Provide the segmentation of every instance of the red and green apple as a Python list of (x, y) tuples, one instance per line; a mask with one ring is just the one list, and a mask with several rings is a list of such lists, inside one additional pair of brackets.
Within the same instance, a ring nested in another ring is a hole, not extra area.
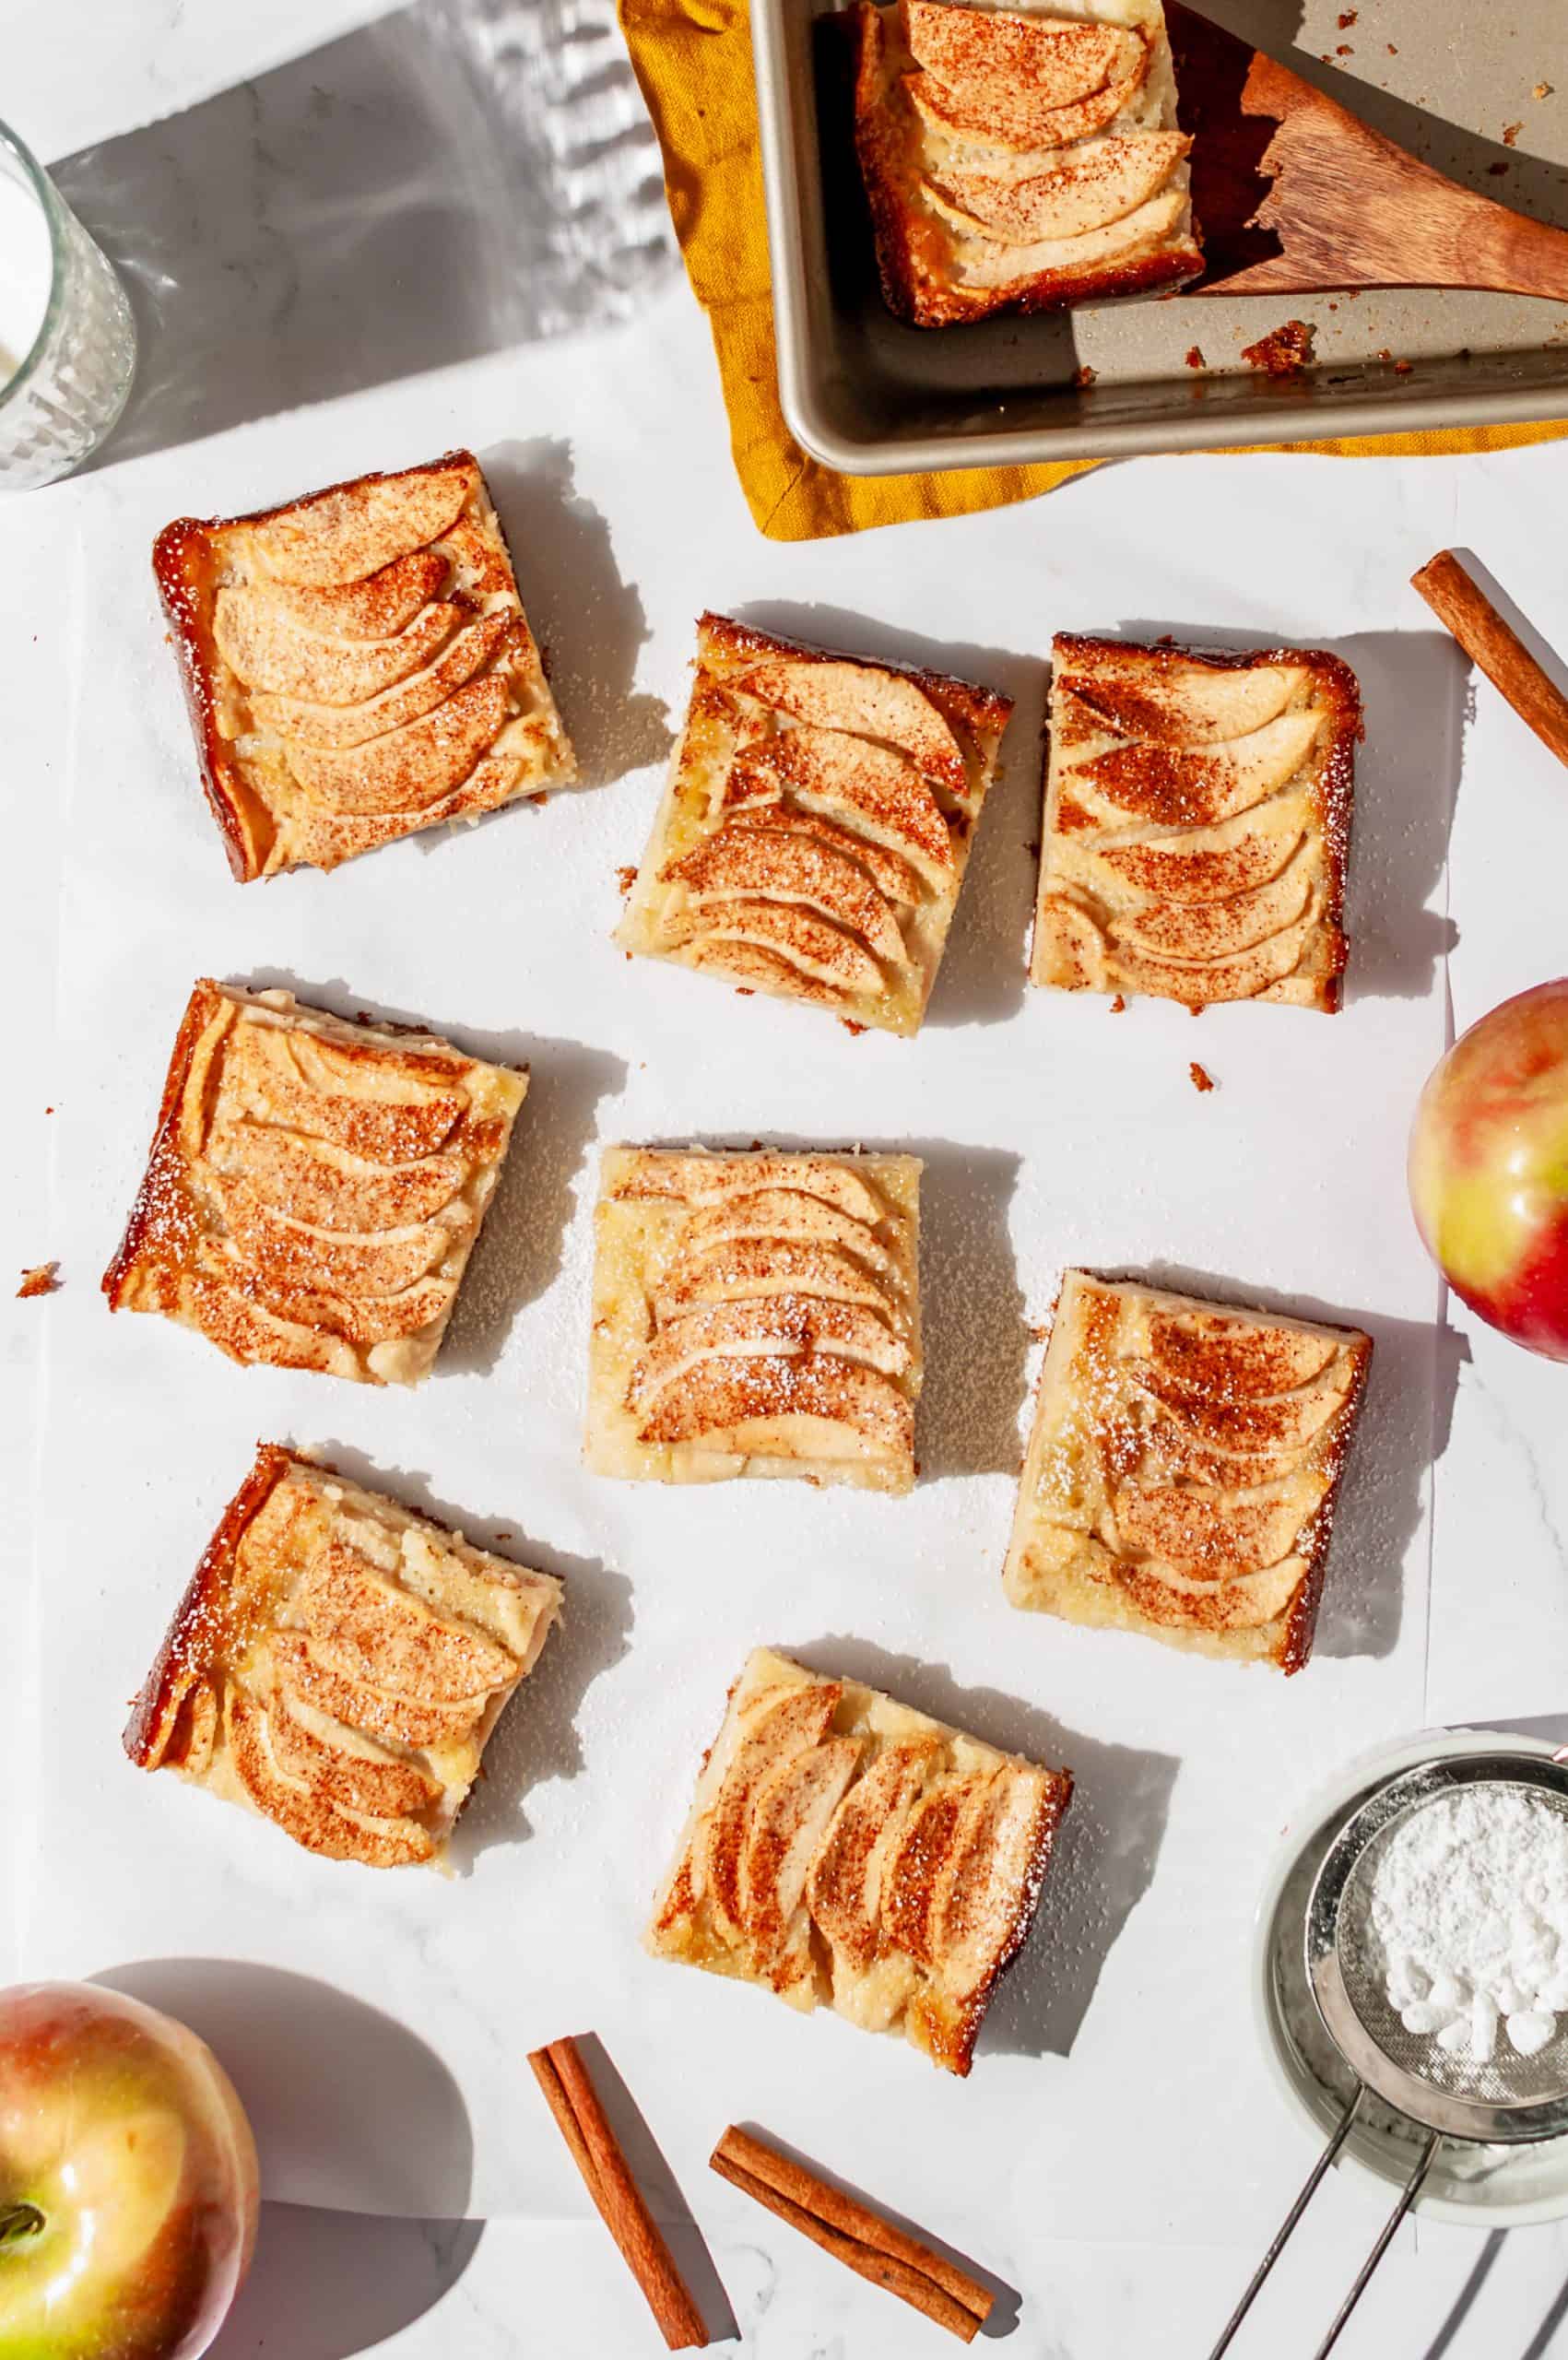
[(195, 2033), (138, 2001), (98, 1986), (54, 1984), (0, 1990), (0, 2351), (7, 2360), (195, 2360), (211, 2343), (242, 2283), (253, 2251), (257, 2209), (257, 2164), (252, 2131), (224, 2069)]
[(1530, 1350), (1568, 1362), (1568, 977), (1539, 985), (1493, 1009), (1460, 1037), (1429, 1080), (1419, 1104), (1410, 1144), (1409, 1175), (1412, 1204), (1422, 1239), (1456, 1293), (1490, 1323)]

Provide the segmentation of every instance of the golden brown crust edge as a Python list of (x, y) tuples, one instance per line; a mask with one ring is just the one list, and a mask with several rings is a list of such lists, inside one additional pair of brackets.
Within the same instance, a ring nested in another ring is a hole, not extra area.
[[(220, 518), (180, 518), (164, 527), (153, 543), (153, 576), (179, 662), (186, 706), (197, 749), (203, 787), (224, 842), (231, 872), (240, 882), (260, 879), (275, 832), (270, 813), (246, 783), (217, 728), (212, 685), (219, 659), (212, 630), (214, 535), (239, 525), (258, 526), (308, 502), (372, 484), (466, 467), (482, 482), (482, 470), (473, 452), (458, 447), (433, 460), (400, 469), (369, 471), (260, 510)], [(498, 514), (495, 525), (515, 580), (510, 548)]]
[(963, 290), (939, 282), (917, 257), (914, 214), (898, 184), (897, 160), (880, 84), (885, 29), (874, 0), (860, 0), (855, 11), (855, 139), (871, 218), (879, 277), (887, 305), (898, 318), (915, 328), (960, 324), (1007, 313), (1025, 314), (1064, 310), (1087, 301), (1103, 301), (1190, 282), (1205, 268), (1196, 219), (1187, 244), (1138, 257), (1117, 269), (1100, 269), (1074, 277), (1048, 271), (1000, 289)]
[(1369, 1374), (1373, 1348), (1373, 1339), (1362, 1336), (1354, 1346), (1355, 1374), (1338, 1413), (1335, 1465), (1331, 1482), (1313, 1518), (1313, 1537), (1308, 1553), (1308, 1569), (1289, 1607), (1274, 1660), (1287, 1676), (1301, 1670), (1310, 1659), (1326, 1574), (1328, 1556), (1340, 1491)]
[(166, 1169), (165, 1143), (178, 1126), (181, 1107), (196, 1044), (224, 996), (211, 978), (202, 978), (195, 985), (183, 1017), (165, 1079), (152, 1139), (122, 1239), (100, 1284), (112, 1311), (125, 1307), (129, 1288), (159, 1219), (168, 1212), (172, 1182)]
[(1001, 1980), (1016, 1962), (1028, 1939), (1040, 1905), (1056, 1836), (1075, 1789), (1071, 1770), (1041, 1767), (1049, 1786), (1042, 1804), (1028, 1868), (1020, 1885), (1019, 1904), (992, 1971), (965, 2011), (954, 2043), (948, 2049), (933, 2049), (933, 2056), (959, 2079), (969, 2076), (976, 2041)]
[(230, 1587), (236, 1553), (244, 1533), (297, 1460), (296, 1455), (279, 1445), (261, 1444), (253, 1469), (229, 1504), (172, 1617), (155, 1661), (134, 1704), (123, 1735), (124, 1749), (135, 1765), (154, 1768), (164, 1754), (169, 1725), (177, 1710), (176, 1682), (185, 1673), (202, 1673), (211, 1661), (221, 1625), (221, 1608)]
[(763, 630), (736, 619), (705, 610), (697, 620), (699, 659), (710, 645), (735, 658), (776, 655), (816, 663), (850, 663), (906, 678), (928, 695), (947, 718), (958, 718), (971, 732), (1003, 731), (1014, 709), (1014, 701), (1003, 691), (881, 655), (873, 656), (842, 649), (828, 649)]
[[(1323, 1013), (1338, 1013), (1342, 1004), (1342, 983), (1350, 946), (1343, 924), (1353, 817), (1355, 747), (1364, 738), (1364, 711), (1357, 678), (1348, 662), (1330, 651), (1281, 646), (1237, 652), (1191, 643), (1138, 642), (1063, 631), (1053, 638), (1053, 665), (1065, 655), (1092, 658), (1126, 654), (1174, 663), (1196, 659), (1217, 669), (1243, 670), (1279, 664), (1310, 668), (1331, 712), (1330, 738), (1317, 786), (1328, 885), (1324, 927), (1334, 938), (1335, 958), (1313, 1004)], [(1042, 742), (1042, 813), (1048, 800), (1051, 740), (1048, 694)]]

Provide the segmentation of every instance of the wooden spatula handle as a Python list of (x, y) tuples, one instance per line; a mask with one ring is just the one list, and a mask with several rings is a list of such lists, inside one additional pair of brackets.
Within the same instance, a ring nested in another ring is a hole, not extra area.
[(1441, 621), (1539, 738), (1562, 762), (1568, 766), (1568, 698), (1557, 688), (1451, 549), (1440, 552), (1412, 577), (1412, 584)]

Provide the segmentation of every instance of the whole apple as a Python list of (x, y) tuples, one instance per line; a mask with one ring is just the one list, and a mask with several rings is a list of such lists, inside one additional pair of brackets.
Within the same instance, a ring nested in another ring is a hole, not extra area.
[(30, 1985), (0, 1991), (0, 2352), (6, 2360), (194, 2360), (210, 2345), (243, 2280), (254, 2244), (258, 2164), (250, 2127), (226, 2073), (205, 2044), (185, 2027), (138, 2001), (96, 1985)]
[(1464, 1032), (1431, 1077), (1419, 1103), (1409, 1149), (1409, 1175), (1411, 1202), (1423, 1240), (1456, 1293), (1490, 1323), (1529, 1349), (1550, 1358), (1568, 1361), (1568, 977), (1541, 985), (1502, 1004)]

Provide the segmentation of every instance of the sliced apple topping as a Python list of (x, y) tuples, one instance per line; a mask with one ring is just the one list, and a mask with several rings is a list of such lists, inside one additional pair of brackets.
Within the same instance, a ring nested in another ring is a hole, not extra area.
[(1259, 891), (1222, 902), (1157, 906), (1119, 923), (1114, 930), (1116, 942), (1161, 957), (1208, 962), (1231, 958), (1257, 946), (1303, 917), (1314, 888), (1310, 864), (1303, 860)]
[[(1188, 203), (1185, 191), (1170, 188), (1122, 219), (1075, 237), (1042, 241), (1023, 245), (1004, 243), (987, 237), (961, 253), (954, 266), (958, 277), (963, 285), (981, 287), (999, 286), (1048, 272), (1097, 268), (1113, 259), (1129, 256), (1167, 238), (1178, 225)], [(933, 192), (930, 198), (936, 209), (951, 217), (952, 208)]]
[(1114, 1496), (1113, 1510), (1119, 1550), (1167, 1562), (1185, 1574), (1205, 1580), (1227, 1580), (1270, 1567), (1292, 1552), (1308, 1519), (1322, 1500), (1324, 1479), (1311, 1473), (1298, 1476), (1262, 1497), (1231, 1498), (1187, 1487), (1124, 1487)]
[(696, 1309), (656, 1334), (633, 1368), (628, 1398), (634, 1410), (643, 1408), (674, 1381), (709, 1357), (828, 1352), (898, 1376), (910, 1365), (909, 1347), (867, 1307), (779, 1292), (769, 1297), (711, 1304)]
[(1292, 1556), (1256, 1573), (1222, 1583), (1199, 1583), (1184, 1576), (1175, 1568), (1147, 1563), (1134, 1567), (1113, 1561), (1114, 1582), (1148, 1621), (1162, 1625), (1213, 1633), (1259, 1628), (1277, 1621), (1289, 1608), (1308, 1571), (1303, 1558)]
[(969, 773), (964, 753), (949, 722), (914, 679), (896, 672), (839, 660), (776, 657), (766, 661), (730, 679), (730, 688), (767, 706), (829, 731), (878, 741), (901, 752), (923, 773), (961, 798), (969, 793)]
[(428, 548), (411, 551), (362, 580), (339, 586), (300, 587), (261, 578), (253, 587), (305, 628), (330, 638), (376, 641), (394, 637), (404, 631), (426, 603), (445, 588), (452, 568), (446, 554)]
[(466, 778), (502, 729), (512, 712), (506, 681), (491, 674), (470, 682), (422, 718), (348, 749), (330, 750), (292, 744), (285, 748), (289, 768), (301, 785), (338, 811), (371, 815), (421, 809), (447, 794)]
[(872, 1185), (846, 1163), (824, 1155), (760, 1154), (741, 1157), (693, 1154), (682, 1156), (661, 1151), (636, 1155), (613, 1186), (617, 1198), (673, 1198), (698, 1207), (715, 1205), (764, 1190), (786, 1188), (819, 1199), (853, 1219), (873, 1227), (885, 1216), (887, 1208)]
[(984, 1988), (1010, 1956), (1022, 1934), (1020, 1896), (1028, 1892), (1049, 1821), (1044, 1780), (1037, 1771), (1015, 1766), (996, 1773), (983, 1786), (976, 1803), (962, 1812), (946, 1866), (937, 1883), (925, 1932), (932, 1965), (949, 1993), (969, 1997)]
[(383, 1573), (365, 1557), (335, 1540), (313, 1555), (293, 1594), (289, 1611), (293, 1622), (307, 1634), (316, 1655), (353, 1678), (371, 1681), (391, 1693), (413, 1696), (436, 1704), (466, 1704), (509, 1683), (517, 1676), (517, 1662), (493, 1639), (469, 1625), (447, 1619)]
[(906, 38), (915, 62), (951, 88), (997, 83), (1006, 88), (1025, 88), (1043, 104), (1056, 108), (1086, 98), (1114, 81), (1124, 80), (1143, 63), (1144, 43), (1138, 32), (1114, 25), (950, 5), (949, 0), (905, 0)]
[(786, 1945), (793, 1931), (804, 1932), (803, 1901), (813, 1857), (855, 1770), (863, 1746), (855, 1736), (831, 1739), (765, 1770), (752, 1788), (737, 1883), (739, 1918), (757, 1956), (765, 1959)]
[(411, 1076), (397, 1076), (402, 1096), (379, 1086), (368, 1068), (362, 1085), (374, 1095), (364, 1098), (343, 1090), (341, 1072), (296, 1054), (301, 1034), (265, 1021), (242, 1020), (233, 1029), (224, 1053), (218, 1098), (218, 1118), (250, 1117), (311, 1135), (356, 1155), (385, 1163), (416, 1162), (441, 1150), (462, 1118), (466, 1103), (456, 1095), (431, 1091)]
[(1226, 1390), (1202, 1391), (1187, 1388), (1152, 1364), (1132, 1364), (1136, 1381), (1169, 1411), (1173, 1419), (1204, 1444), (1243, 1452), (1279, 1447), (1303, 1448), (1317, 1435), (1343, 1405), (1355, 1368), (1347, 1356), (1344, 1366), (1332, 1363), (1323, 1375), (1293, 1390), (1274, 1396)]
[(378, 1816), (414, 1815), (438, 1804), (443, 1792), (439, 1782), (415, 1762), (320, 1716), (311, 1716), (317, 1727), (308, 1726), (301, 1713), (310, 1713), (309, 1706), (291, 1706), (275, 1691), (266, 1711), (269, 1749), (276, 1767), (331, 1804)]
[[(1307, 818), (1300, 796), (1291, 796), (1261, 811), (1242, 814), (1215, 827), (1096, 846), (1096, 858), (1135, 889), (1165, 902), (1202, 904), (1253, 891), (1268, 883), (1285, 868), (1303, 841)], [(1064, 827), (1063, 806), (1058, 806), (1057, 827)]]
[(448, 637), (432, 662), (375, 695), (358, 702), (345, 703), (261, 690), (253, 691), (250, 701), (254, 726), (302, 746), (330, 749), (352, 748), (424, 716), (455, 692), (520, 640), (520, 627), (513, 614), (499, 613), (477, 618)]
[(1282, 714), (1290, 700), (1307, 683), (1308, 676), (1300, 666), (1252, 664), (1226, 667), (1174, 660), (1155, 672), (1142, 660), (1118, 667), (1113, 660), (1098, 662), (1091, 673), (1070, 669), (1070, 641), (1067, 649), (1067, 666), (1059, 685), (1119, 734), (1179, 749), (1248, 737)]
[(843, 1696), (842, 1685), (835, 1682), (814, 1682), (808, 1685), (768, 1690), (745, 1708), (732, 1733), (730, 1757), (703, 1829), (694, 1887), (731, 1941), (740, 1941), (745, 1933), (741, 1886), (742, 1870), (758, 1787), (772, 1773), (820, 1745), (828, 1735)]
[(1310, 754), (1320, 726), (1320, 714), (1311, 711), (1283, 714), (1246, 737), (1191, 751), (1142, 741), (1117, 746), (1075, 767), (1072, 775), (1121, 808), (1166, 826), (1208, 826), (1232, 819), (1272, 796), (1296, 774)]
[(892, 1292), (839, 1246), (823, 1243), (755, 1238), (720, 1243), (694, 1252), (679, 1251), (662, 1279), (652, 1307), (657, 1323), (685, 1317), (697, 1304), (775, 1295), (782, 1291), (825, 1300), (870, 1306), (896, 1325), (901, 1316)]
[(923, 184), (927, 196), (941, 201), (949, 219), (971, 233), (1016, 246), (1079, 237), (1131, 216), (1161, 192), (1190, 148), (1191, 141), (1178, 132), (1111, 134), (1088, 142), (1052, 171), (1010, 177), (942, 169)]
[(1106, 129), (1137, 97), (1148, 72), (1148, 48), (1130, 75), (1077, 102), (1054, 107), (1027, 88), (1014, 88), (1000, 82), (969, 85), (954, 90), (925, 72), (903, 76), (903, 85), (915, 110), (929, 125), (996, 148), (1024, 152), (1069, 147)]
[(802, 724), (752, 749), (749, 759), (755, 768), (768, 770), (806, 810), (844, 814), (855, 822), (857, 832), (899, 852), (935, 885), (950, 884), (956, 867), (951, 833), (934, 791), (915, 767), (898, 752), (848, 734)]
[(808, 837), (849, 859), (865, 871), (878, 891), (890, 902), (914, 907), (926, 897), (921, 878), (906, 861), (854, 831), (823, 818), (782, 804), (771, 808), (741, 808), (727, 817), (725, 834), (752, 832), (797, 838)]
[(201, 1266), (257, 1308), (306, 1331), (314, 1330), (368, 1351), (380, 1343), (421, 1333), (448, 1311), (454, 1290), (453, 1280), (427, 1277), (394, 1293), (359, 1297), (282, 1278), (265, 1261), (252, 1259), (229, 1241), (204, 1240), (197, 1249)]
[(925, 1965), (936, 1965), (942, 1953), (941, 1910), (954, 1869), (980, 1819), (986, 1793), (997, 1772), (993, 1767), (975, 1774), (950, 1772), (932, 1780), (914, 1806), (883, 1885), (882, 1929), (885, 1941)]
[(639, 1431), (639, 1439), (653, 1445), (700, 1441), (713, 1450), (831, 1458), (907, 1458), (913, 1443), (913, 1407), (892, 1380), (866, 1366), (828, 1354), (705, 1359), (666, 1386)]
[(435, 540), (454, 523), (471, 494), (473, 478), (466, 468), (454, 466), (382, 479), (369, 478), (283, 509), (250, 532), (250, 544), (265, 571), (277, 580), (301, 586), (324, 586), (360, 581), (398, 559)]
[(890, 1272), (893, 1261), (867, 1222), (842, 1212), (806, 1189), (762, 1187), (697, 1211), (686, 1224), (681, 1236), (682, 1251), (694, 1254), (710, 1245), (743, 1239), (781, 1239), (837, 1245), (878, 1272)]
[(864, 1972), (876, 1958), (880, 1941), (882, 1895), (892, 1860), (900, 1848), (908, 1814), (930, 1771), (938, 1749), (935, 1738), (887, 1744), (878, 1751), (840, 1802), (810, 1869), (808, 1905), (818, 1925), (857, 1971)]
[(228, 1699), (227, 1728), (229, 1754), (241, 1783), (255, 1807), (307, 1849), (330, 1858), (355, 1859), (372, 1866), (396, 1866), (429, 1860), (436, 1847), (429, 1831), (413, 1820), (348, 1811), (306, 1781), (288, 1774), (275, 1758), (267, 1713), (235, 1688)]
[(1302, 959), (1312, 926), (1310, 915), (1248, 950), (1225, 960), (1175, 962), (1121, 946), (1118, 950), (1118, 974), (1131, 988), (1161, 994), (1196, 1006), (1254, 997), (1294, 974)]
[(1067, 988), (1108, 990), (1109, 945), (1102, 931), (1084, 907), (1065, 894), (1052, 893), (1043, 899), (1037, 917), (1034, 958), (1038, 963), (1048, 962), (1054, 979)]
[(1159, 1369), (1185, 1387), (1237, 1395), (1290, 1393), (1322, 1377), (1342, 1351), (1337, 1339), (1288, 1328), (1264, 1328), (1250, 1320), (1230, 1319), (1207, 1312), (1154, 1312), (1149, 1317), (1147, 1350)]
[(1260, 1489), (1287, 1479), (1300, 1465), (1301, 1449), (1294, 1446), (1233, 1450), (1201, 1442), (1148, 1396), (1138, 1404), (1147, 1412), (1118, 1469), (1149, 1484), (1176, 1481), (1232, 1491)]
[(358, 704), (376, 696), (428, 665), (465, 619), (465, 608), (442, 601), (425, 606), (404, 632), (389, 640), (360, 641), (324, 638), (304, 628), (274, 600), (244, 587), (223, 587), (216, 595), (213, 629), (218, 651), (237, 677), (252, 689), (341, 706)]
[(218, 1172), (243, 1174), (260, 1202), (301, 1221), (341, 1231), (386, 1230), (428, 1221), (462, 1192), (466, 1174), (460, 1159), (439, 1154), (403, 1164), (386, 1163), (360, 1156), (291, 1128), (247, 1119), (214, 1126), (206, 1137), (206, 1162)]
[(431, 1221), (359, 1235), (297, 1221), (264, 1202), (245, 1177), (215, 1175), (214, 1183), (233, 1242), (248, 1260), (283, 1282), (363, 1296), (395, 1296), (438, 1268), (455, 1245), (473, 1234), (477, 1218), (466, 1202), (454, 1201)]
[[(699, 907), (737, 897), (756, 897), (807, 905), (859, 935), (878, 957), (896, 967), (906, 962), (903, 940), (890, 906), (859, 863), (843, 852), (806, 835), (725, 827), (685, 856), (666, 865), (662, 876), (683, 886)], [(882, 980), (873, 967), (871, 989)]]
[(725, 900), (666, 924), (666, 938), (672, 948), (712, 953), (714, 946), (735, 944), (760, 947), (782, 965), (810, 981), (830, 986), (840, 997), (874, 995), (884, 986), (883, 974), (871, 955), (850, 936), (801, 904), (739, 898)]

